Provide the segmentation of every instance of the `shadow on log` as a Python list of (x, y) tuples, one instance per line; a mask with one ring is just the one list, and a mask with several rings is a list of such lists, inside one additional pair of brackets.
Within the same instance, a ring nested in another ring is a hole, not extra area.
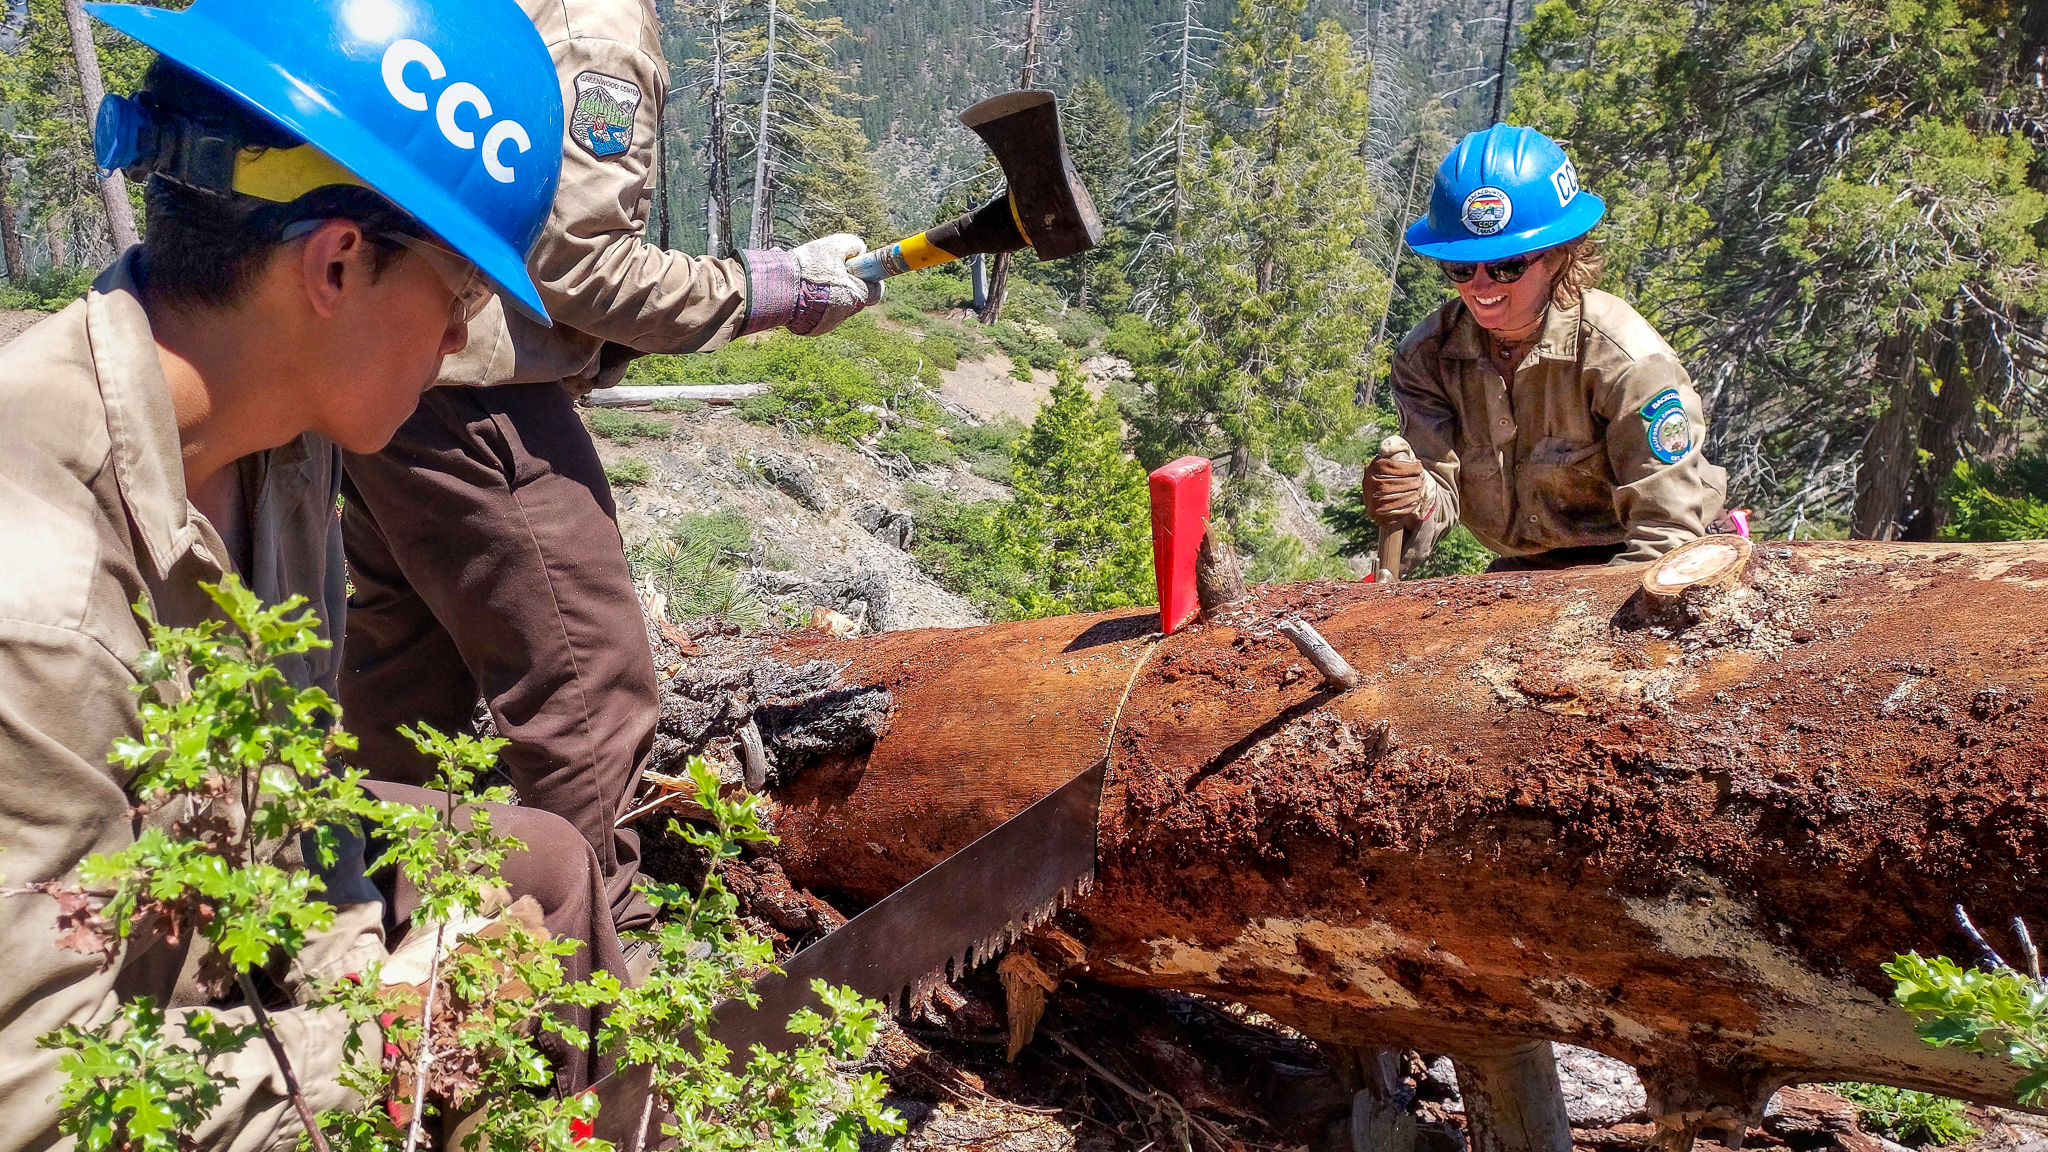
[[(1799, 1080), (1865, 1079), (2011, 1106), (2014, 1074), (2000, 1063), (1919, 1042), (1878, 966), (1901, 950), (1974, 956), (1949, 916), (1958, 901), (1992, 924), (2048, 903), (2048, 544), (1944, 546), (1760, 543), (1734, 580), (1647, 606), (1641, 566), (1410, 582), (1269, 587), (1167, 640), (1148, 639), (1155, 616), (1131, 612), (839, 641), (815, 635), (711, 643), (682, 678), (830, 662), (841, 689), (886, 690), (894, 702), (878, 739), (835, 770), (800, 773), (771, 792), (779, 860), (795, 884), (876, 900), (1100, 758), (1111, 715), (1139, 657), (1157, 642), (1120, 722), (1101, 818), (1101, 873), (1095, 890), (1062, 924), (1087, 947), (1087, 973), (1112, 984), (1177, 988), (1247, 1003), (1323, 1041), (1487, 1055), (1529, 1040), (1556, 1039), (1604, 1051), (1639, 1067), (1669, 1144), (1707, 1127), (1755, 1122), (1772, 1089)], [(1331, 690), (1275, 628), (1291, 615), (1307, 620), (1363, 677), (1355, 691)]]

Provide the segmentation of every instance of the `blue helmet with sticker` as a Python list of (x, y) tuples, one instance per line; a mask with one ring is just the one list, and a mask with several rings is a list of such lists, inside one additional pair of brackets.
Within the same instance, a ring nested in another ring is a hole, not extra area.
[(87, 4), (94, 16), (196, 74), (308, 143), (289, 149), (245, 149), (181, 120), (163, 121), (134, 101), (111, 95), (102, 104), (95, 133), (100, 164), (286, 203), (320, 186), (365, 186), (388, 199), (473, 263), (526, 315), (547, 324), (546, 310), (523, 260), (546, 222), (560, 172), (564, 109), (550, 53), (515, 0), (196, 0), (182, 12), (124, 3)]
[(1572, 162), (1555, 142), (1531, 128), (1498, 125), (1467, 135), (1442, 162), (1436, 174), (1427, 215), (1407, 228), (1406, 243), (1424, 257), (1457, 262), (1492, 261), (1545, 250), (1587, 234), (1604, 215), (1605, 203), (1597, 196), (1580, 189)]

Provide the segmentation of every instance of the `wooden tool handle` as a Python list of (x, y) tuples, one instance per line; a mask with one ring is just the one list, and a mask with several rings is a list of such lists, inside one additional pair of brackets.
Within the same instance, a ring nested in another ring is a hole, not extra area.
[[(1380, 568), (1387, 573), (1389, 582), (1398, 582), (1402, 575), (1402, 554), (1405, 544), (1406, 529), (1392, 526), (1391, 522), (1376, 521), (1380, 537)], [(1391, 435), (1380, 441), (1378, 456), (1408, 461), (1416, 459), (1408, 442), (1400, 435)]]

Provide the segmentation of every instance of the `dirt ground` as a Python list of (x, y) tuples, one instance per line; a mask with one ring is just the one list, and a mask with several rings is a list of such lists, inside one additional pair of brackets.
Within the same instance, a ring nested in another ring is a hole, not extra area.
[(0, 310), (0, 345), (4, 345), (35, 324), (48, 317), (50, 313), (10, 310)]
[(983, 621), (974, 608), (927, 577), (897, 542), (880, 538), (855, 519), (866, 509), (882, 508), (893, 517), (911, 512), (910, 486), (919, 484), (970, 501), (998, 498), (1007, 490), (970, 472), (966, 465), (903, 471), (846, 447), (743, 421), (728, 408), (710, 407), (689, 414), (636, 411), (633, 415), (669, 428), (667, 436), (620, 441), (597, 438), (600, 456), (609, 467), (630, 456), (647, 462), (651, 474), (647, 483), (615, 489), (621, 531), (629, 545), (665, 534), (688, 515), (739, 512), (752, 528), (757, 548), (745, 578), (767, 601), (815, 599), (818, 586), (885, 588), (886, 606), (870, 611), (866, 630), (965, 626)]
[(1048, 397), (1055, 378), (1053, 373), (1042, 369), (1034, 370), (1030, 382), (1020, 381), (1010, 374), (1010, 363), (1005, 357), (993, 355), (974, 360), (963, 360), (954, 368), (941, 373), (940, 396), (981, 418), (991, 420), (1006, 416), (1028, 425)]

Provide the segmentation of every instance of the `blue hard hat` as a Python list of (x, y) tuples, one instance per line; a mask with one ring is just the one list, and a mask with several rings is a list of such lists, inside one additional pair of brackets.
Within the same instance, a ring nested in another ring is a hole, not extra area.
[(1499, 260), (1554, 247), (1587, 234), (1605, 213), (1604, 200), (1579, 188), (1576, 169), (1557, 143), (1532, 128), (1496, 125), (1467, 135), (1442, 162), (1436, 174), (1427, 215), (1407, 228), (1406, 242), (1424, 257), (1460, 262)]
[[(290, 200), (317, 186), (358, 183), (384, 196), (473, 263), (526, 315), (545, 325), (549, 318), (523, 260), (547, 220), (560, 172), (564, 111), (560, 88), (547, 46), (514, 0), (196, 0), (183, 12), (123, 3), (87, 4), (92, 15), (181, 65), (308, 142), (308, 148), (229, 153), (211, 162), (228, 187), (276, 200)], [(122, 167), (136, 160), (139, 144), (160, 134), (134, 102), (109, 95), (99, 118), (96, 146), (103, 167)], [(205, 157), (207, 142), (183, 126), (191, 166)]]

